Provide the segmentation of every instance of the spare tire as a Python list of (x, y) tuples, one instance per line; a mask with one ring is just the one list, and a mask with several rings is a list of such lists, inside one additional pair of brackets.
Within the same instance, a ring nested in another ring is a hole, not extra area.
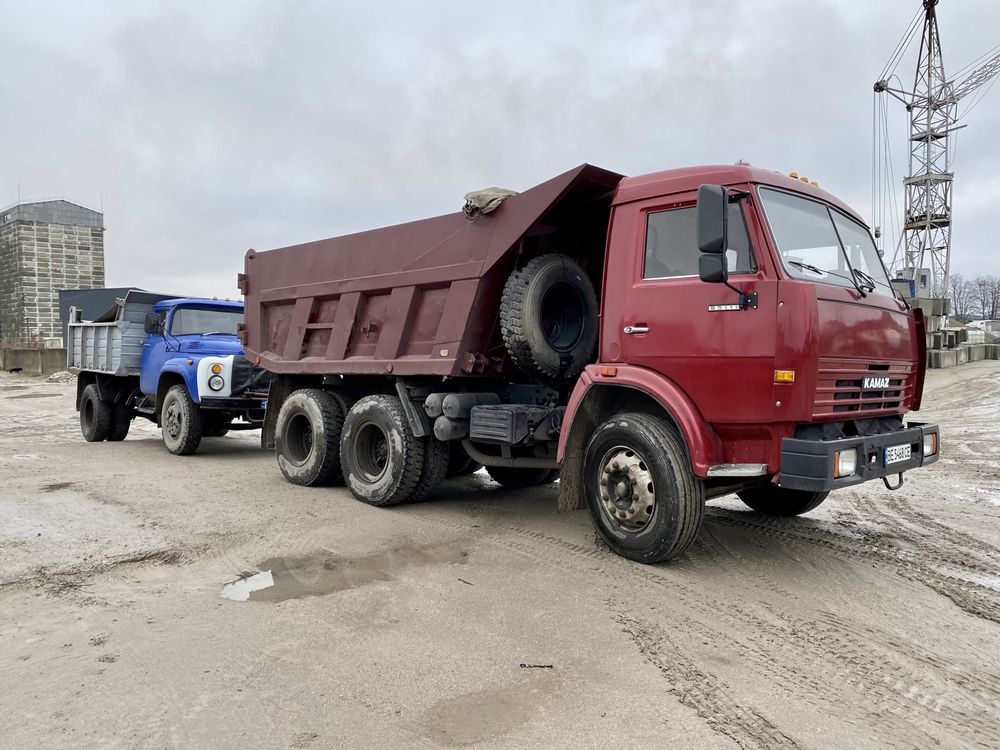
[(561, 254), (546, 254), (535, 258), (509, 276), (503, 291), (500, 312), (501, 333), (508, 352), (515, 363), (524, 373), (542, 381), (557, 381), (573, 378), (581, 372), (593, 355), (598, 336), (598, 302), (593, 286), (581, 267), (569, 257)]

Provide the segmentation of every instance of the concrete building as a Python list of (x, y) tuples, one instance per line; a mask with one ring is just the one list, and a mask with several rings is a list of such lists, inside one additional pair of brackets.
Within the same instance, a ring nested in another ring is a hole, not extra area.
[(62, 346), (63, 331), (59, 313), (59, 289), (94, 289), (105, 285), (103, 214), (64, 200), (52, 200), (19, 204), (0, 212), (0, 344), (26, 346)]

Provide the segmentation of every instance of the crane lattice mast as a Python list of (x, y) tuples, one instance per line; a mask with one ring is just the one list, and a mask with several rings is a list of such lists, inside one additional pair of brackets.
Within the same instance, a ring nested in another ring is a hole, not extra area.
[[(905, 105), (909, 116), (909, 143), (908, 174), (903, 180), (905, 204), (899, 239), (891, 263), (891, 269), (896, 277), (921, 281), (921, 276), (928, 275), (925, 291), (936, 297), (947, 296), (951, 254), (954, 133), (965, 125), (959, 124), (959, 102), (991, 81), (1000, 71), (1000, 54), (995, 47), (989, 54), (993, 55), (956, 83), (945, 75), (936, 11), (938, 0), (922, 0), (923, 20), (916, 72), (912, 89), (904, 90), (894, 71), (919, 26), (919, 11), (874, 87), (876, 94), (887, 92)], [(886, 108), (876, 105), (876, 145), (888, 150), (888, 130), (885, 124)], [(891, 179), (891, 154), (876, 154), (876, 178)], [(878, 185), (873, 185), (873, 201)]]

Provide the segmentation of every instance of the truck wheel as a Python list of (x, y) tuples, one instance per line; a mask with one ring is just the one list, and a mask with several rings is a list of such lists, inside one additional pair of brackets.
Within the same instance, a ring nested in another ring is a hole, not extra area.
[(227, 435), (230, 429), (229, 422), (223, 422), (221, 423), (205, 424), (203, 432), (203, 437), (223, 437)]
[(494, 466), (489, 466), (485, 468), (492, 479), (505, 487), (512, 488), (525, 488), (549, 483), (558, 478), (558, 470), (542, 468), (525, 468)]
[(232, 420), (227, 414), (217, 414), (210, 411), (203, 416), (203, 437), (223, 437), (228, 434)]
[(363, 397), (353, 405), (345, 418), (341, 441), (341, 458), (346, 485), (359, 500), (375, 506), (385, 506), (400, 503), (413, 496), (421, 480), (425, 467), (426, 438), (418, 439), (413, 434), (398, 397), (380, 395)]
[(616, 553), (638, 562), (654, 563), (680, 555), (694, 540), (701, 526), (705, 501), (704, 484), (691, 472), (681, 439), (671, 425), (661, 418), (641, 413), (626, 413), (602, 423), (595, 431), (586, 451), (584, 466), (584, 483), (589, 512), (600, 535)]
[(106, 440), (111, 431), (114, 416), (111, 403), (101, 398), (97, 384), (90, 384), (84, 388), (80, 403), (80, 419), (81, 431), (85, 440), (89, 442), (98, 442)]
[(112, 425), (107, 438), (108, 441), (121, 441), (125, 439), (129, 431), (133, 416), (132, 410), (129, 406), (120, 404), (112, 404)]
[(168, 451), (176, 455), (191, 455), (198, 449), (203, 433), (203, 418), (198, 406), (193, 402), (185, 386), (180, 384), (170, 387), (165, 396), (161, 409), (161, 425), (162, 439)]
[(450, 461), (450, 450), (448, 444), (430, 436), (422, 438), (415, 438), (419, 441), (424, 441), (424, 451), (425, 455), (424, 468), (419, 481), (410, 499), (415, 500), (422, 500), (434, 492), (447, 475)]
[(285, 399), (278, 414), (275, 432), (275, 449), (278, 466), (288, 482), (304, 486), (320, 486), (333, 484), (341, 475), (340, 444), (343, 416), (337, 401), (328, 393), (319, 389), (301, 389), (295, 391)]
[(577, 376), (592, 357), (597, 340), (598, 326), (598, 303), (592, 284), (580, 266), (569, 257), (561, 254), (546, 254), (533, 259), (510, 275), (503, 290), (500, 312), (501, 333), (508, 352), (519, 368), (527, 374), (542, 380), (564, 380)]
[(796, 516), (809, 512), (819, 506), (828, 496), (830, 492), (811, 492), (784, 488), (772, 485), (760, 485), (753, 487), (747, 488), (737, 493), (738, 497), (750, 508), (762, 514), (787, 517)]
[(459, 441), (449, 441), (449, 448), (450, 453), (448, 469), (446, 475), (448, 478), (460, 476), (467, 476), (472, 474), (479, 470), (483, 466), (469, 456)]

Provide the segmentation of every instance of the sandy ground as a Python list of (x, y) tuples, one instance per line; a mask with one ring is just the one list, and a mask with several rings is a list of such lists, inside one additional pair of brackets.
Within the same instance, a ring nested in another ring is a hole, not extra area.
[[(86, 444), (81, 438), (72, 404), (74, 386), (2, 375), (0, 394), (0, 747), (19, 747), (575, 747), (999, 747), (1000, 725), (1000, 363), (983, 362), (930, 374), (923, 415), (942, 424), (945, 450), (938, 465), (911, 474), (902, 491), (889, 494), (880, 483), (837, 494), (807, 517), (776, 522), (752, 514), (733, 497), (711, 502), (700, 540), (679, 562), (649, 567), (629, 563), (599, 548), (585, 511), (559, 515), (553, 487), (520, 493), (502, 490), (483, 474), (448, 484), (429, 502), (380, 511), (357, 502), (343, 489), (304, 489), (286, 484), (254, 432), (205, 441), (198, 456), (169, 456), (151, 425), (138, 422), (125, 443)], [(269, 569), (276, 584), (239, 602), (221, 597), (224, 584)]]

